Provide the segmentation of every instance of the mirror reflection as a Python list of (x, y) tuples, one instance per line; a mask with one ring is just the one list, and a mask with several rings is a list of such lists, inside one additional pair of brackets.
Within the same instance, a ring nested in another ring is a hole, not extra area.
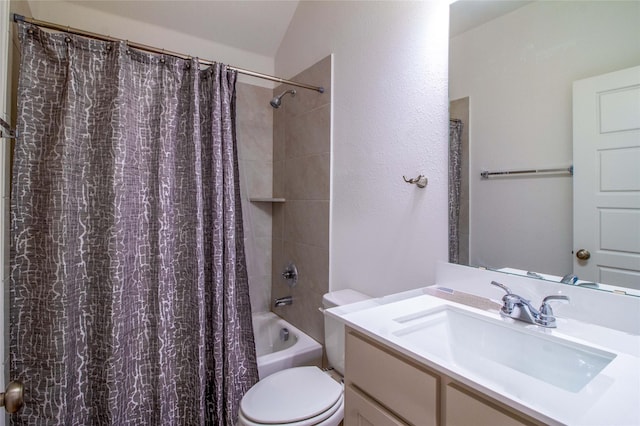
[[(584, 281), (595, 281), (640, 290), (640, 172), (626, 172), (626, 191), (631, 197), (633, 210), (618, 222), (618, 236), (625, 239), (624, 248), (614, 250), (624, 255), (627, 262), (621, 273), (594, 266), (591, 271), (584, 268), (603, 247), (578, 247), (579, 234), (587, 234), (592, 240), (601, 235), (589, 225), (574, 227), (574, 214), (589, 209), (586, 205), (574, 204), (574, 186), (586, 167), (572, 175), (566, 171), (575, 163), (573, 84), (577, 81), (640, 65), (640, 3), (635, 1), (523, 1), (519, 2), (459, 1), (451, 4), (451, 26), (449, 80), (451, 118), (462, 122), (460, 158), (461, 172), (457, 242), (458, 263), (523, 273), (532, 272), (553, 280), (573, 280), (572, 273)], [(482, 171), (515, 171), (540, 169), (561, 171), (497, 176), (482, 180)], [(626, 165), (640, 164), (640, 146), (620, 156)], [(620, 131), (636, 141), (640, 138), (639, 124)], [(575, 256), (580, 248), (590, 252), (592, 259), (580, 260)], [(484, 15), (484, 22), (473, 22), (473, 17)], [(630, 120), (637, 123), (640, 119), (634, 112)]]

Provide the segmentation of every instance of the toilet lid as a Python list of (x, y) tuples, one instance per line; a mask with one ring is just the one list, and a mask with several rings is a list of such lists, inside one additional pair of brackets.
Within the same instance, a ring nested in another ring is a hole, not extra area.
[(261, 380), (246, 393), (241, 402), (241, 409), (244, 416), (253, 422), (278, 424), (295, 422), (317, 416), (336, 404), (342, 395), (342, 386), (316, 367), (296, 367), (277, 372)]

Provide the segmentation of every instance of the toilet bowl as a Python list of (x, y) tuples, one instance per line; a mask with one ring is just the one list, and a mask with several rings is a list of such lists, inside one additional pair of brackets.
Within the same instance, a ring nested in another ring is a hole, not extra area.
[[(344, 398), (343, 385), (328, 374), (313, 365), (286, 369), (268, 376), (249, 389), (241, 401), (238, 419), (238, 426), (263, 426), (267, 425), (306, 426), (338, 426), (344, 417)], [(325, 315), (325, 347), (329, 363), (339, 374), (344, 374), (344, 325)], [(324, 308), (330, 308), (368, 299), (364, 294), (348, 289), (325, 294), (323, 298)]]

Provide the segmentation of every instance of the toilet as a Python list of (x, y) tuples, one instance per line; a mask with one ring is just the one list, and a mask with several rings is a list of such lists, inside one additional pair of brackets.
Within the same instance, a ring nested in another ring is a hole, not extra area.
[[(238, 426), (287, 425), (285, 426), (338, 426), (343, 419), (344, 413), (344, 404), (343, 385), (334, 379), (329, 374), (314, 366), (305, 366), (286, 369), (268, 376), (249, 389), (241, 401), (238, 419)], [(342, 375), (344, 374), (344, 325), (338, 321), (325, 315), (324, 319), (325, 337), (325, 348), (329, 365)], [(325, 309), (369, 299), (366, 295), (350, 289), (327, 293), (323, 297), (323, 305)]]

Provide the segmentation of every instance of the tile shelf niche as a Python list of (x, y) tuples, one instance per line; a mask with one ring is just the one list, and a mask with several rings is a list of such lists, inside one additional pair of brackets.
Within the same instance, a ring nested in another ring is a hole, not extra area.
[(269, 197), (251, 197), (248, 199), (252, 202), (264, 202), (279, 203), (283, 203), (286, 201), (285, 198)]

